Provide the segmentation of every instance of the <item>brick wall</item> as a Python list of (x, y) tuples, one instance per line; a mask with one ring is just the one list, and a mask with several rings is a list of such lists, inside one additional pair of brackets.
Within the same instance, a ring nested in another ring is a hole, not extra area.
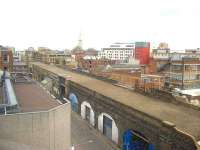
[(123, 140), (122, 138), (124, 133), (127, 129), (133, 129), (140, 132), (148, 138), (150, 142), (154, 145), (156, 150), (196, 150), (197, 148), (194, 139), (190, 136), (182, 132), (177, 129), (173, 125), (169, 125), (165, 123), (161, 120), (159, 120), (148, 115), (133, 109), (129, 107), (119, 103), (111, 99), (96, 92), (92, 91), (73, 82), (69, 81), (67, 85), (68, 87), (68, 93), (74, 93), (77, 97), (79, 101), (79, 105), (78, 112), (80, 115), (80, 106), (83, 101), (89, 102), (95, 112), (95, 128), (98, 129), (98, 116), (103, 112), (109, 114), (115, 121), (117, 125), (119, 132), (118, 146), (122, 148)]

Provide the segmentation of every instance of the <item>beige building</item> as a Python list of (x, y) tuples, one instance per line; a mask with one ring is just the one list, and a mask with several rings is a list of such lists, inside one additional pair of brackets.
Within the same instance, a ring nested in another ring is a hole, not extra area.
[(71, 53), (67, 53), (64, 51), (51, 50), (51, 49), (43, 47), (39, 47), (38, 49), (39, 50), (35, 52), (35, 60), (38, 61), (42, 62), (46, 64), (52, 64), (61, 65), (65, 65), (67, 64), (71, 65), (71, 63), (74, 64), (75, 60), (71, 55)]

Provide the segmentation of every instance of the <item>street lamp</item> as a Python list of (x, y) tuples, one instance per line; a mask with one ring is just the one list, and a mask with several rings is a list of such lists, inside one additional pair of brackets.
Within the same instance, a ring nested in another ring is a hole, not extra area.
[(83, 142), (76, 145), (72, 145), (71, 148), (71, 150), (75, 150), (75, 147), (78, 147), (85, 144), (89, 143), (93, 143), (95, 141), (91, 140), (90, 140)]

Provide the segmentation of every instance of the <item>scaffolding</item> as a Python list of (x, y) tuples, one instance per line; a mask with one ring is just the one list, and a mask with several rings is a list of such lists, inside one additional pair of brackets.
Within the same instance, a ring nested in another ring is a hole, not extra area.
[(145, 92), (150, 92), (155, 90), (159, 90), (163, 89), (164, 85), (164, 78), (163, 76), (155, 75), (147, 74), (143, 74), (142, 73), (141, 78), (138, 83), (138, 87), (139, 89), (144, 91)]
[(165, 75), (166, 77), (166, 81), (169, 85), (170, 87), (183, 89), (194, 88), (199, 88), (200, 86), (200, 60), (198, 59), (192, 58), (190, 59), (182, 58), (182, 60), (176, 61), (171, 61), (170, 64), (170, 69), (168, 73), (167, 71)]

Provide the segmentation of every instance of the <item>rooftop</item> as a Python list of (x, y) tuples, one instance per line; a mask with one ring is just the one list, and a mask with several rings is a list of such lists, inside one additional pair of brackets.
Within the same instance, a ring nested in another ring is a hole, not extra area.
[(57, 101), (50, 96), (46, 91), (37, 84), (35, 83), (21, 83), (19, 84), (15, 84), (14, 87), (17, 98), (20, 108), (22, 112), (30, 112), (41, 111), (45, 111), (53, 108), (59, 105), (60, 105)]
[(183, 94), (194, 96), (200, 96), (200, 89), (192, 89), (182, 90), (177, 88), (175, 89), (178, 93), (179, 92)]
[(131, 64), (126, 63), (122, 64), (117, 64), (111, 65), (111, 67), (117, 69), (115, 68), (124, 69), (139, 69), (140, 67), (140, 66), (136, 64)]
[[(71, 81), (81, 85), (82, 86), (97, 92), (111, 98), (116, 101), (125, 105), (154, 117), (160, 120), (168, 121), (171, 122), (176, 125), (176, 127), (185, 132), (193, 136), (198, 140), (200, 140), (200, 112), (199, 110), (195, 110), (191, 108), (161, 101), (159, 99), (147, 97), (135, 92), (130, 91), (99, 80), (89, 77), (75, 73), (70, 72), (56, 67), (37, 62), (33, 62), (32, 64), (39, 66), (39, 67), (64, 77), (71, 76)], [(106, 91), (105, 89), (106, 86)]]
[(114, 43), (108, 46), (103, 48), (104, 49), (110, 48), (108, 49), (113, 48), (132, 48), (132, 50), (135, 46), (135, 43), (123, 43), (118, 42)]

